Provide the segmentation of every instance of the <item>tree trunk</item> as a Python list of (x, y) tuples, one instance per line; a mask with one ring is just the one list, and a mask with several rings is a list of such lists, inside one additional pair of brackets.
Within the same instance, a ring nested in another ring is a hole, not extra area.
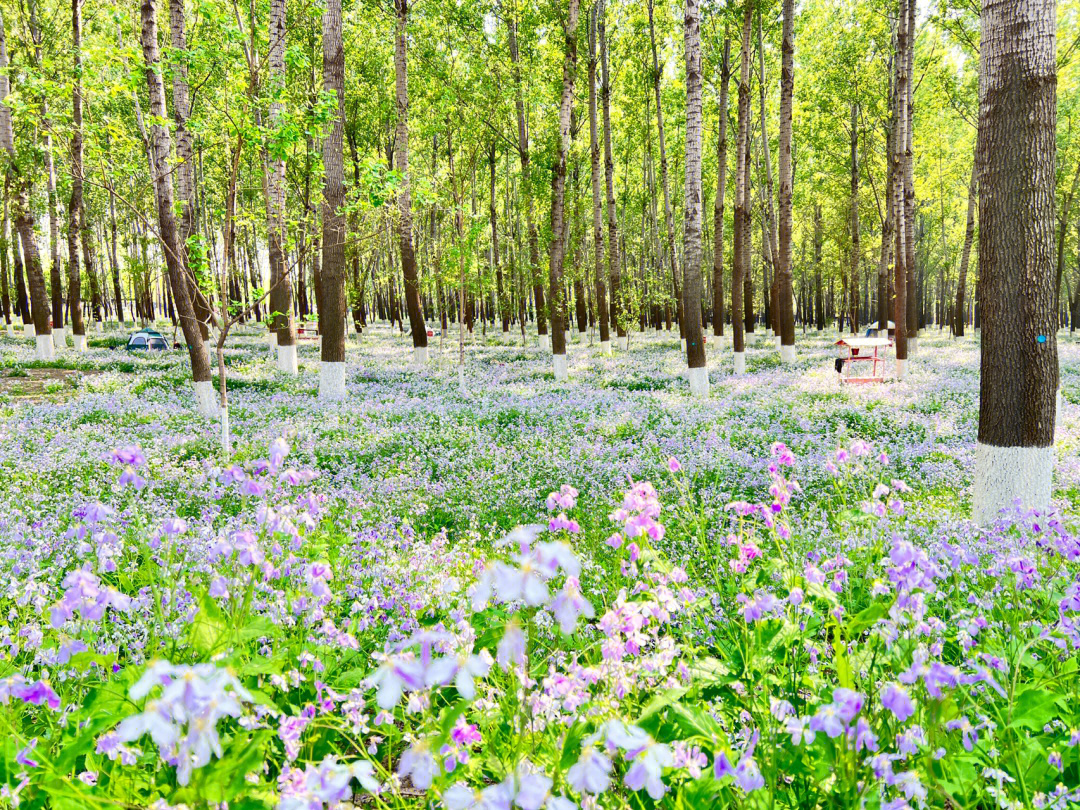
[(850, 134), (851, 198), (850, 205), (851, 253), (849, 271), (850, 275), (849, 288), (850, 293), (849, 312), (851, 334), (858, 333), (859, 274), (861, 253), (860, 234), (859, 201), (858, 127), (858, 107), (855, 101), (851, 105)]
[(607, 217), (608, 223), (608, 272), (610, 281), (611, 303), (609, 318), (614, 321), (621, 348), (628, 349), (628, 341), (625, 303), (622, 299), (620, 287), (621, 279), (619, 252), (619, 239), (614, 189), (614, 166), (611, 139), (610, 97), (611, 91), (606, 30), (606, 0), (599, 0), (598, 33), (601, 57), (602, 84), (601, 89)]
[(907, 7), (908, 18), (907, 29), (906, 62), (905, 70), (907, 91), (905, 139), (903, 146), (904, 196), (905, 215), (904, 224), (906, 230), (905, 243), (905, 263), (907, 287), (906, 296), (906, 333), (910, 348), (917, 350), (917, 341), (919, 326), (916, 287), (914, 222), (915, 210), (915, 196), (913, 166), (913, 94), (914, 90), (913, 71), (913, 59), (916, 29), (916, 0), (909, 0)]
[[(889, 265), (893, 252), (895, 236), (895, 207), (894, 203), (896, 174), (893, 164), (895, 156), (895, 117), (889, 122), (886, 134), (886, 165), (887, 177), (884, 201), (884, 215), (882, 219), (882, 237), (878, 263), (877, 322), (879, 335), (887, 337), (891, 310), (890, 305)], [(895, 87), (890, 94), (890, 101), (895, 111)]]
[(683, 312), (691, 393), (700, 396), (708, 395), (708, 376), (703, 335), (701, 309), (702, 281), (701, 275), (702, 255), (702, 165), (703, 131), (700, 14), (699, 0), (685, 0), (684, 34), (686, 69), (686, 122), (684, 236), (684, 284), (685, 306)]
[[(79, 235), (85, 241), (89, 235), (80, 228), (80, 221), (83, 217), (84, 156), (82, 94), (82, 57), (81, 53), (82, 37), (81, 0), (71, 0), (72, 24), (73, 79), (72, 102), (72, 129), (70, 150), (71, 168), (71, 190), (68, 208), (68, 241), (69, 265), (68, 298), (73, 341), (76, 351), (86, 349), (85, 327), (82, 316), (81, 279), (78, 246)], [(93, 268), (88, 262), (86, 267), (88, 275), (92, 276)]]
[[(764, 163), (763, 220), (763, 230), (767, 235), (767, 246), (763, 245), (763, 255), (767, 257), (767, 264), (772, 265), (774, 270), (779, 251), (774, 204), (774, 187), (769, 140), (767, 129), (766, 100), (764, 61), (762, 41), (762, 27), (761, 10), (759, 5), (758, 10), (757, 43), (759, 74), (760, 124), (762, 136), (762, 155)], [(765, 302), (766, 320), (774, 334), (778, 334), (777, 305), (779, 295), (775, 271), (773, 284), (763, 286), (763, 294), (767, 297)]]
[(599, 21), (598, 16), (603, 9), (603, 2), (592, 6), (589, 28), (589, 60), (588, 67), (592, 209), (592, 226), (594, 254), (595, 289), (596, 311), (601, 351), (610, 351), (609, 315), (604, 274), (604, 254), (599, 141), (597, 119), (597, 61), (596, 34)]
[(899, 0), (896, 67), (897, 75), (894, 108), (894, 153), (892, 170), (894, 174), (894, 198), (892, 202), (895, 208), (896, 234), (895, 267), (895, 303), (893, 317), (895, 324), (896, 362), (896, 376), (902, 379), (905, 373), (908, 354), (906, 315), (907, 307), (907, 257), (906, 242), (908, 230), (906, 224), (904, 168), (905, 164), (904, 152), (906, 143), (908, 84), (909, 78), (906, 69), (906, 58), (908, 33), (908, 6), (913, 0)]
[(732, 315), (733, 349), (735, 356), (735, 374), (745, 372), (745, 351), (744, 322), (742, 316), (745, 278), (749, 271), (748, 262), (749, 252), (747, 243), (750, 233), (749, 189), (747, 181), (747, 167), (749, 155), (750, 101), (750, 43), (752, 24), (753, 2), (745, 0), (741, 47), (738, 111), (738, 123), (736, 165), (736, 186), (733, 259), (732, 266)]
[[(410, 322), (415, 360), (422, 363), (427, 361), (427, 339), (426, 326), (420, 300), (417, 266), (413, 240), (410, 179), (408, 164), (408, 134), (407, 41), (408, 0), (394, 0), (397, 23), (397, 31), (395, 41), (395, 75), (397, 126), (395, 141), (395, 167), (402, 177), (402, 183), (399, 192), (399, 216), (398, 223), (400, 254), (403, 274), (406, 305)], [(338, 36), (340, 39), (340, 18), (338, 24)]]
[(724, 210), (727, 179), (727, 114), (730, 78), (730, 39), (725, 39), (720, 78), (719, 123), (719, 132), (717, 144), (717, 162), (718, 170), (716, 195), (714, 200), (713, 301), (713, 328), (714, 336), (723, 336), (725, 315), (724, 304), (723, 254), (724, 242)]
[(194, 311), (188, 281), (185, 276), (175, 212), (170, 165), (171, 140), (166, 120), (166, 108), (157, 34), (156, 12), (154, 0), (141, 0), (141, 36), (152, 123), (150, 140), (153, 162), (149, 170), (153, 180), (161, 241), (171, 283), (174, 303), (188, 348), (199, 409), (205, 415), (214, 415), (217, 409), (213, 391), (208, 353)]
[(515, 88), (515, 104), (518, 134), (518, 148), (521, 165), (522, 191), (525, 201), (529, 249), (529, 266), (526, 272), (532, 284), (537, 312), (537, 330), (542, 348), (547, 342), (547, 314), (545, 306), (542, 279), (539, 269), (539, 237), (535, 221), (530, 166), (529, 138), (526, 119), (517, 34), (517, 19), (507, 16), (508, 41), (511, 58), (513, 79)]
[[(342, 0), (327, 0), (322, 19), (323, 61), (323, 93), (335, 96), (334, 116), (322, 145), (324, 176), (322, 212), (322, 260), (317, 287), (321, 292), (319, 306), (319, 328), (321, 339), (319, 397), (325, 400), (339, 400), (345, 398), (345, 276), (346, 264), (345, 247), (347, 232), (344, 205), (344, 75), (345, 65), (342, 35)], [(403, 196), (408, 197), (408, 179), (405, 173)], [(411, 253), (411, 217), (408, 222), (409, 248)], [(403, 169), (408, 165), (399, 158), (398, 165)], [(399, 79), (399, 105), (403, 88)], [(399, 149), (407, 152), (407, 147), (399, 144)], [(412, 276), (415, 283), (415, 260)]]
[(1056, 131), (1055, 3), (1038, 0), (983, 0), (981, 23), (980, 111), (978, 135), (979, 191), (979, 297), (982, 313), (980, 408), (972, 514), (978, 525), (990, 525), (1018, 499), (1024, 508), (1049, 509), (1051, 500), (1058, 365), (1055, 292), (1054, 232)]
[(783, 0), (782, 56), (779, 144), (779, 241), (776, 270), (778, 294), (776, 319), (780, 327), (782, 359), (788, 362), (795, 361), (795, 327), (793, 303), (792, 244), (792, 222), (793, 172), (791, 151), (792, 141), (792, 118), (794, 75), (793, 59), (794, 45), (794, 0)]
[(652, 62), (652, 74), (651, 79), (656, 107), (662, 188), (664, 199), (665, 243), (676, 303), (676, 311), (681, 339), (686, 339), (684, 315), (684, 302), (680, 289), (674, 245), (674, 234), (673, 217), (670, 197), (665, 135), (660, 88), (661, 73), (658, 64), (654, 27), (654, 0), (647, 1)]
[[(290, 373), (296, 373), (296, 342), (293, 318), (293, 288), (286, 262), (285, 250), (286, 240), (284, 209), (285, 203), (285, 177), (286, 165), (284, 155), (279, 149), (272, 153), (265, 147), (267, 224), (270, 283), (269, 307), (272, 319), (271, 330), (276, 335), (278, 369)], [(271, 0), (270, 9), (268, 62), (269, 72), (269, 90), (272, 100), (269, 109), (269, 125), (272, 131), (285, 125), (284, 106), (281, 97), (285, 92), (286, 0)], [(267, 141), (273, 136), (267, 132)]]
[[(52, 138), (53, 128), (48, 112), (48, 97), (42, 96), (38, 101), (40, 105), (40, 118), (44, 141), (43, 155), (46, 184), (49, 230), (50, 280), (53, 318), (56, 322), (54, 336), (57, 348), (63, 346), (64, 300), (58, 241), (59, 225), (57, 206), (56, 171), (52, 152), (53, 144)], [(31, 57), (33, 67), (37, 72), (42, 72), (42, 49), (43, 37), (39, 17), (38, 0), (30, 0), (27, 4), (29, 31), (33, 45)]]
[[(11, 111), (5, 102), (0, 107), (0, 146), (9, 154), (8, 183), (16, 189), (11, 212), (20, 241), (29, 285), (30, 309), (37, 338), (37, 359), (51, 359), (54, 355), (50, 307), (34, 229), (34, 219), (30, 207), (32, 189), (30, 176), (19, 170), (14, 142)], [(0, 99), (6, 99), (9, 94), (8, 61), (3, 17), (0, 13)], [(17, 280), (21, 283), (21, 274), (16, 264)]]
[(565, 192), (573, 97), (577, 58), (577, 32), (579, 12), (579, 0), (570, 0), (564, 29), (565, 41), (562, 93), (559, 110), (559, 128), (552, 186), (551, 223), (552, 236), (549, 249), (550, 312), (552, 331), (551, 338), (555, 380), (567, 379), (566, 344), (566, 316), (563, 283), (563, 268), (567, 242), (567, 231), (565, 213)]
[[(176, 126), (176, 190), (180, 207), (180, 215), (178, 239), (183, 267), (202, 337), (206, 340), (209, 334), (208, 325), (211, 320), (210, 306), (199, 286), (199, 281), (190, 263), (188, 255), (188, 240), (196, 233), (195, 182), (195, 167), (193, 151), (193, 136), (186, 126), (190, 113), (190, 93), (188, 83), (188, 70), (185, 58), (181, 57), (170, 66), (173, 82), (173, 115)], [(184, 0), (169, 0), (169, 18), (172, 50), (182, 55), (187, 51)]]
[(975, 216), (978, 188), (977, 158), (973, 163), (969, 188), (968, 206), (965, 236), (961, 259), (957, 289), (954, 317), (954, 334), (960, 338), (964, 335), (966, 315), (965, 308), (965, 299), (967, 283), (967, 277), (970, 260), (971, 250), (974, 238)]

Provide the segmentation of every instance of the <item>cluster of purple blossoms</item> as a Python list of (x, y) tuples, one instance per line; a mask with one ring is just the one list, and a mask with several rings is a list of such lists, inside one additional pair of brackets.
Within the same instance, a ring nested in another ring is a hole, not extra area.
[(102, 619), (107, 608), (123, 613), (131, 612), (132, 604), (131, 598), (110, 586), (102, 586), (98, 576), (85, 569), (76, 569), (69, 572), (62, 582), (65, 592), (63, 596), (50, 610), (50, 623), (53, 628), (59, 629), (78, 612), (83, 621), (97, 622)]
[(124, 719), (116, 728), (116, 739), (125, 744), (148, 734), (157, 746), (162, 760), (176, 767), (178, 784), (187, 785), (193, 770), (209, 763), (212, 754), (220, 758), (222, 751), (217, 725), (225, 717), (239, 718), (243, 711), (243, 704), (252, 702), (252, 697), (232, 674), (211, 664), (185, 666), (161, 661), (150, 664), (128, 693), (133, 701), (141, 701), (160, 687), (161, 693), (147, 702), (142, 712)]

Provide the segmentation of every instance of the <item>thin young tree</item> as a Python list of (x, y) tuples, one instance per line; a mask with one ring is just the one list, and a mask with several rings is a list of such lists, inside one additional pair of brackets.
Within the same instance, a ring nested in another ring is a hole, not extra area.
[(858, 313), (859, 299), (861, 244), (859, 205), (859, 121), (858, 104), (853, 100), (850, 107), (849, 137), (850, 141), (850, 201), (849, 220), (851, 241), (849, 260), (848, 288), (849, 292), (847, 312), (851, 333), (856, 334), (858, 330)]
[[(296, 374), (298, 370), (295, 326), (293, 320), (293, 293), (292, 282), (286, 269), (285, 186), (286, 164), (285, 151), (279, 146), (267, 148), (266, 171), (267, 236), (271, 291), (270, 300), (272, 344), (276, 346), (277, 369), (286, 373)], [(273, 131), (284, 126), (286, 20), (286, 0), (270, 0), (268, 56), (270, 105), (269, 110), (269, 125)]]
[(734, 367), (734, 374), (745, 374), (745, 344), (744, 323), (741, 315), (744, 308), (744, 281), (749, 269), (748, 263), (749, 253), (747, 242), (750, 235), (749, 187), (747, 181), (747, 172), (749, 159), (750, 115), (750, 43), (752, 26), (753, 0), (745, 0), (741, 44), (736, 155), (736, 189), (733, 256), (732, 265), (732, 320)]
[[(342, 0), (327, 0), (322, 19), (323, 68), (323, 91), (335, 97), (334, 114), (322, 145), (324, 176), (322, 211), (322, 263), (320, 275), (321, 297), (319, 315), (321, 342), (319, 377), (319, 398), (328, 402), (345, 399), (345, 287), (347, 226), (344, 207), (344, 74), (345, 66), (342, 33)], [(411, 218), (409, 224), (409, 250), (411, 255)], [(404, 236), (401, 254), (405, 265)], [(413, 272), (415, 282), (415, 258)], [(419, 310), (418, 295), (416, 305)]]
[(979, 190), (979, 298), (982, 328), (979, 425), (973, 494), (973, 520), (987, 526), (1019, 500), (1023, 507), (1044, 510), (1051, 506), (1058, 365), (1054, 246), (1056, 131), (1056, 21), (1054, 0), (983, 0), (981, 18), (980, 73), (980, 106), (978, 136)]
[(909, 0), (907, 7), (907, 33), (905, 67), (907, 95), (905, 109), (906, 116), (905, 139), (903, 144), (904, 176), (905, 241), (906, 299), (906, 331), (909, 355), (917, 353), (918, 339), (918, 299), (916, 293), (915, 248), (914, 228), (915, 224), (915, 199), (913, 143), (913, 108), (914, 87), (913, 70), (916, 27), (916, 0)]
[[(80, 229), (80, 218), (83, 207), (84, 177), (83, 95), (82, 86), (82, 0), (71, 0), (72, 26), (73, 78), (72, 96), (72, 129), (70, 151), (71, 173), (71, 187), (68, 208), (68, 232), (67, 237), (69, 258), (68, 273), (68, 303), (74, 349), (78, 352), (87, 351), (87, 341), (82, 311), (80, 262), (78, 248)], [(92, 273), (92, 267), (87, 266), (88, 273)]]
[(686, 74), (686, 119), (684, 237), (684, 310), (687, 360), (690, 389), (695, 396), (708, 396), (709, 384), (703, 335), (701, 298), (702, 294), (702, 168), (703, 128), (700, 11), (699, 0), (686, 0), (684, 18), (684, 35)]
[(680, 288), (674, 242), (674, 230), (670, 191), (664, 122), (660, 88), (661, 72), (659, 67), (655, 35), (654, 14), (654, 0), (647, 0), (648, 17), (652, 65), (651, 81), (656, 109), (662, 188), (664, 200), (665, 243), (676, 306), (676, 311), (681, 341), (685, 346), (686, 336), (684, 323), (684, 301)]
[(906, 69), (906, 57), (908, 30), (908, 4), (914, 0), (899, 0), (899, 11), (897, 23), (896, 84), (893, 119), (893, 156), (892, 163), (894, 196), (891, 202), (894, 207), (896, 230), (894, 301), (896, 377), (902, 380), (905, 374), (908, 356), (907, 329), (907, 261), (904, 192), (905, 185), (903, 173), (907, 120), (907, 86), (909, 78)]
[(713, 256), (713, 289), (712, 316), (714, 337), (724, 336), (724, 211), (727, 180), (727, 114), (730, 79), (730, 39), (725, 38), (720, 76), (719, 121), (719, 131), (717, 143), (717, 189), (714, 201)]
[(609, 317), (615, 324), (619, 348), (625, 351), (629, 348), (626, 320), (626, 310), (620, 289), (621, 277), (619, 234), (614, 188), (614, 164), (612, 146), (610, 104), (611, 84), (608, 55), (608, 40), (606, 32), (606, 0), (600, 0), (597, 15), (597, 27), (600, 50), (602, 83), (601, 94), (603, 125), (605, 177), (608, 235), (607, 251), (611, 298)]
[[(394, 0), (396, 19), (395, 58), (395, 78), (397, 125), (395, 137), (395, 167), (402, 177), (401, 185), (398, 193), (399, 215), (397, 223), (406, 307), (410, 323), (415, 361), (419, 364), (426, 364), (428, 356), (426, 326), (420, 299), (417, 265), (413, 239), (413, 225), (411, 191), (409, 168), (408, 118), (409, 114), (407, 52), (408, 0)], [(340, 18), (338, 22), (340, 40)]]
[(971, 252), (974, 239), (975, 218), (978, 189), (977, 157), (973, 163), (968, 194), (968, 203), (965, 236), (961, 257), (953, 321), (954, 336), (963, 337), (965, 332), (966, 308), (965, 300)]
[[(778, 348), (780, 339), (776, 318), (778, 293), (776, 282), (776, 263), (779, 250), (778, 246), (777, 225), (774, 204), (774, 185), (766, 108), (766, 80), (764, 64), (762, 16), (760, 5), (758, 10), (757, 37), (760, 123), (762, 143), (761, 157), (764, 163), (764, 187), (761, 192), (762, 202), (763, 253), (766, 259), (763, 265), (763, 275), (767, 266), (772, 268), (774, 275), (773, 283), (763, 287), (763, 295), (766, 296), (765, 306), (768, 316), (768, 325), (773, 331)], [(752, 332), (752, 309), (748, 313), (748, 330)], [(748, 294), (744, 303), (749, 307), (751, 302), (751, 298)], [(749, 280), (750, 276), (748, 271), (744, 279)]]
[(599, 3), (594, 2), (589, 14), (589, 58), (588, 67), (592, 209), (595, 287), (595, 302), (601, 353), (611, 354), (608, 307), (604, 277), (604, 253), (600, 156), (597, 120), (597, 65), (598, 59), (596, 41)]
[[(12, 216), (21, 247), (29, 286), (29, 306), (36, 343), (36, 358), (40, 360), (52, 360), (56, 354), (53, 341), (50, 307), (34, 227), (34, 218), (30, 208), (32, 181), (30, 174), (20, 167), (14, 140), (11, 109), (6, 101), (0, 104), (0, 149), (5, 150), (8, 159), (6, 184), (15, 191), (12, 203)], [(10, 91), (4, 20), (0, 11), (0, 99), (7, 99)], [(21, 275), (18, 264), (16, 264), (17, 284), (21, 285)], [(24, 303), (24, 334), (29, 325), (26, 320)], [(17, 263), (20, 251), (13, 247)]]
[(567, 226), (565, 214), (565, 199), (567, 162), (571, 133), (571, 118), (577, 62), (577, 32), (580, 0), (570, 0), (564, 27), (565, 38), (562, 93), (559, 110), (559, 126), (552, 187), (551, 222), (552, 237), (549, 248), (549, 272), (550, 294), (549, 302), (552, 332), (553, 370), (557, 382), (568, 378), (566, 350), (566, 315), (563, 268), (567, 242)]
[(792, 130), (794, 75), (794, 0), (783, 0), (783, 16), (781, 58), (781, 83), (779, 137), (779, 240), (776, 272), (778, 289), (776, 318), (780, 328), (781, 348), (781, 358), (783, 362), (793, 362), (795, 358), (795, 329), (793, 299), (792, 247), (792, 203), (793, 199)]
[(168, 126), (158, 38), (155, 0), (141, 0), (141, 40), (150, 107), (151, 130), (150, 135), (151, 178), (153, 182), (161, 242), (172, 290), (172, 297), (189, 352), (197, 409), (205, 416), (217, 416), (218, 406), (214, 393), (208, 353), (196, 318), (180, 250), (170, 163), (172, 145)]
[(210, 304), (200, 288), (189, 258), (188, 242), (197, 232), (196, 180), (194, 146), (194, 135), (187, 125), (190, 117), (191, 95), (188, 81), (186, 21), (184, 0), (169, 0), (170, 41), (173, 52), (179, 56), (171, 66), (173, 98), (173, 116), (176, 126), (176, 192), (180, 208), (179, 233), (178, 238), (184, 269), (200, 331), (204, 340), (209, 338), (209, 325), (214, 318)]
[(508, 40), (515, 93), (515, 107), (518, 135), (518, 150), (521, 167), (521, 191), (524, 199), (529, 250), (529, 266), (526, 272), (532, 284), (536, 311), (536, 319), (539, 344), (542, 350), (550, 349), (543, 283), (539, 268), (539, 237), (535, 217), (530, 164), (531, 160), (529, 142), (517, 32), (518, 20), (511, 14), (507, 14)]

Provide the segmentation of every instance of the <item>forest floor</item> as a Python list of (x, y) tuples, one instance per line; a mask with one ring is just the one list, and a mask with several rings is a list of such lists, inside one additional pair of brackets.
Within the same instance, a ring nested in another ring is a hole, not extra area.
[[(493, 791), (521, 767), (520, 724), (530, 717), (530, 761), (580, 800), (586, 789), (567, 768), (604, 733), (610, 755), (628, 736), (672, 746), (655, 767), (685, 807), (745, 807), (745, 793), (768, 787), (777, 807), (860, 807), (855, 785), (885, 800), (933, 791), (931, 807), (986, 806), (1006, 774), (1025, 773), (1007, 792), (1019, 806), (1038, 806), (1064, 775), (1080, 774), (1077, 693), (1080, 595), (1080, 339), (1063, 332), (1055, 494), (1059, 517), (984, 530), (968, 520), (978, 414), (978, 341), (925, 330), (905, 381), (841, 387), (833, 370), (835, 334), (798, 334), (798, 362), (782, 367), (771, 338), (749, 336), (746, 375), (733, 377), (730, 343), (707, 339), (712, 391), (706, 400), (690, 396), (677, 334), (632, 335), (630, 352), (607, 357), (575, 335), (566, 384), (554, 382), (550, 355), (518, 336), (478, 335), (466, 346), (466, 391), (458, 386), (456, 334), (431, 340), (431, 363), (414, 367), (410, 338), (380, 324), (347, 344), (347, 401), (318, 402), (318, 346), (301, 345), (298, 376), (277, 373), (263, 335), (241, 329), (226, 350), (234, 454), (221, 454), (218, 425), (194, 413), (186, 352), (130, 354), (117, 334), (92, 338), (90, 351), (37, 363), (30, 340), (0, 338), (0, 617), (0, 674), (53, 681), (64, 724), (32, 693), (0, 708), (14, 732), (0, 752), (0, 767), (13, 774), (32, 747), (46, 767), (30, 771), (24, 797), (90, 796), (132, 806), (219, 799), (265, 809), (319, 779), (351, 778), (326, 752), (358, 757), (357, 738), (391, 771), (461, 731), (434, 787), (448, 807), (456, 779)], [(131, 685), (162, 656), (195, 680), (226, 665), (245, 685), (243, 724), (216, 716), (224, 749), (181, 780), (172, 754), (134, 732), (126, 749), (111, 730), (143, 700)], [(396, 682), (385, 652), (409, 665), (421, 630), (472, 651), (477, 683), (430, 672)], [(521, 688), (490, 660), (528, 626), (531, 681)], [(543, 564), (542, 596), (510, 590), (527, 565)], [(895, 707), (904, 688), (917, 700), (913, 717)], [(700, 768), (723, 754), (739, 772)], [(508, 549), (501, 539), (518, 525), (533, 525)], [(1003, 690), (986, 668), (1014, 673)], [(626, 807), (614, 792), (592, 806)], [(823, 731), (794, 734), (791, 722)], [(854, 748), (832, 742), (847, 732)]]
[[(261, 335), (239, 331), (227, 348), (230, 417), (236, 445), (242, 454), (283, 435), (329, 476), (401, 510), (419, 497), (451, 523), (500, 521), (545, 494), (554, 482), (575, 481), (584, 498), (605, 500), (629, 479), (656, 478), (671, 454), (716, 489), (718, 502), (756, 486), (774, 441), (785, 442), (808, 470), (815, 470), (840, 444), (858, 438), (882, 447), (911, 484), (961, 515), (967, 508), (978, 412), (978, 343), (972, 335), (956, 341), (933, 329), (925, 330), (905, 381), (862, 386), (840, 386), (833, 370), (835, 333), (798, 335), (798, 363), (783, 367), (769, 337), (748, 334), (746, 376), (733, 377), (729, 338), (706, 337), (712, 390), (704, 402), (690, 397), (678, 341), (671, 333), (631, 334), (631, 351), (606, 358), (576, 334), (569, 348), (569, 383), (555, 384), (549, 356), (535, 345), (535, 335), (522, 348), (520, 334), (476, 336), (466, 344), (466, 395), (457, 386), (457, 331), (430, 339), (431, 362), (421, 371), (411, 364), (411, 338), (381, 324), (347, 340), (348, 402), (326, 408), (317, 402), (318, 346), (301, 344), (297, 377), (278, 374)], [(145, 448), (181, 446), (185, 457), (218, 463), (218, 426), (197, 417), (192, 410), (186, 352), (128, 353), (113, 333), (91, 340), (91, 351), (78, 355), (68, 348), (50, 365), (33, 360), (32, 342), (0, 338), (0, 424), (24, 424), (23, 441), (37, 441), (37, 425), (64, 425), (64, 453), (37, 454), (10, 442), (0, 449), (29, 470), (61, 473), (76, 455), (106, 453), (118, 444), (136, 442)], [(1059, 414), (1057, 496), (1080, 509), (1080, 335), (1059, 335), (1063, 413)], [(45, 394), (62, 395), (62, 401), (40, 402)]]

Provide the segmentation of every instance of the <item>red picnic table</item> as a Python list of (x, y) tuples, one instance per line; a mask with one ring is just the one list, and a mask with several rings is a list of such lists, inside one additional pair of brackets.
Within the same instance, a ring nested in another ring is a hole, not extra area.
[(839, 346), (840, 356), (834, 365), (842, 383), (862, 383), (883, 382), (885, 359), (878, 353), (892, 346), (892, 341), (886, 338), (869, 338), (849, 337), (837, 340), (834, 345)]

